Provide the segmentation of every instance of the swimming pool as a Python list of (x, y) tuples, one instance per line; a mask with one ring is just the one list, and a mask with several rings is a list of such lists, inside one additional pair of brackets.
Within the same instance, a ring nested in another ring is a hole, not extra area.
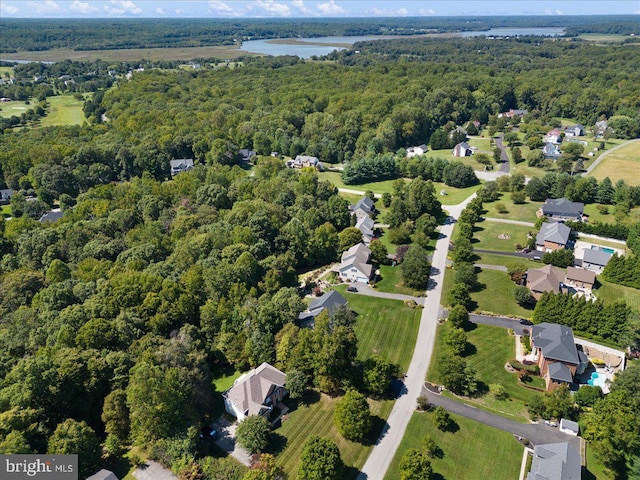
[(615, 254), (615, 250), (611, 248), (607, 247), (599, 246), (595, 245), (591, 245), (591, 249), (598, 250), (602, 251), (611, 255)]
[(593, 372), (591, 373), (591, 377), (587, 382), (587, 384), (591, 386), (598, 386), (604, 389), (604, 388), (606, 381), (606, 377), (603, 375), (598, 374), (597, 372)]

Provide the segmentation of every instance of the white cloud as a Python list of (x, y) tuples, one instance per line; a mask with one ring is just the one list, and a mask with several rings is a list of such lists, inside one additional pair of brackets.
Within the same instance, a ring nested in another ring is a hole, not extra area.
[(44, 15), (42, 16), (50, 15), (54, 15), (60, 13), (60, 8), (57, 3), (52, 0), (45, 0), (43, 1), (31, 1), (27, 2), (27, 6), (29, 11), (33, 12), (38, 15)]
[(396, 13), (397, 15), (404, 16), (408, 15), (408, 10), (405, 8), (401, 8), (396, 11)]
[(158, 7), (157, 9), (156, 7), (156, 13), (159, 15), (166, 15), (167, 13), (162, 7)]
[(293, 0), (292, 5), (295, 8), (301, 13), (306, 15), (310, 15), (313, 14), (312, 10), (311, 10), (304, 5), (304, 1), (302, 0)]
[(564, 14), (562, 10), (557, 10), (555, 11), (556, 15), (562, 15)]
[(18, 8), (12, 5), (7, 4), (3, 3), (0, 3), (0, 16), (9, 15), (15, 15), (19, 10)]
[(176, 9), (175, 12), (175, 14), (180, 15), (181, 15), (185, 12), (184, 11), (183, 9)]
[(327, 15), (338, 15), (347, 13), (345, 9), (335, 3), (335, 0), (330, 0), (328, 3), (318, 4), (317, 8), (322, 14)]
[(422, 15), (434, 15), (436, 14), (435, 10), (431, 9), (420, 9), (419, 12)]
[(234, 10), (227, 4), (221, 1), (217, 0), (211, 0), (208, 2), (209, 8), (209, 13), (213, 14), (224, 15), (230, 15), (234, 13)]
[(108, 14), (113, 15), (139, 15), (142, 13), (142, 9), (136, 6), (136, 4), (129, 0), (111, 0), (110, 3), (113, 6), (105, 6), (104, 9)]
[(257, 0), (250, 5), (251, 10), (258, 10), (271, 16), (289, 16), (291, 12), (288, 5), (280, 3), (275, 2), (275, 0)]
[(548, 9), (545, 9), (544, 12), (545, 15), (563, 15), (563, 11), (561, 10), (557, 10), (553, 11)]
[(91, 5), (87, 2), (82, 2), (78, 0), (74, 0), (69, 6), (69, 10), (76, 13), (84, 14), (88, 14), (93, 13), (99, 10), (96, 6)]

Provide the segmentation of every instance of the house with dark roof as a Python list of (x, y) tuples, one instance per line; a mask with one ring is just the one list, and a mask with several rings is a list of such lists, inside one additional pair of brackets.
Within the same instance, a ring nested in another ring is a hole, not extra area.
[(502, 112), (498, 114), (498, 118), (502, 118), (504, 117), (508, 118), (512, 118), (516, 116), (522, 117), (528, 114), (528, 110), (511, 109), (507, 112)]
[(330, 315), (341, 307), (347, 306), (348, 302), (338, 291), (333, 290), (311, 301), (306, 311), (299, 313), (298, 319), (301, 327), (313, 328), (315, 325), (315, 318), (327, 309), (328, 314)]
[(607, 252), (600, 249), (590, 248), (584, 248), (583, 251), (582, 267), (595, 273), (598, 274), (602, 272), (604, 268), (608, 263), (612, 256), (612, 254)]
[(561, 198), (557, 199), (547, 199), (541, 207), (539, 211), (539, 216), (545, 216), (551, 219), (581, 221), (583, 217), (584, 208), (584, 204), (579, 202), (572, 202), (565, 198)]
[(564, 129), (565, 135), (565, 136), (570, 137), (574, 137), (583, 136), (584, 134), (584, 126), (580, 124), (576, 124), (576, 125), (569, 126)]
[(112, 472), (108, 470), (104, 469), (102, 469), (95, 474), (91, 476), (86, 478), (86, 480), (119, 480), (117, 476)]
[(240, 149), (238, 153), (239, 153), (240, 156), (242, 161), (247, 163), (250, 162), (257, 156), (257, 152), (249, 149)]
[(572, 384), (575, 375), (583, 373), (589, 363), (585, 354), (579, 355), (571, 328), (563, 325), (544, 322), (531, 327), (530, 342), (532, 349), (532, 354), (540, 369), (540, 375), (545, 379), (547, 391), (552, 390), (563, 384)]
[(363, 238), (363, 242), (368, 246), (375, 238), (375, 234), (374, 232), (375, 228), (375, 224), (371, 217), (367, 215), (363, 215), (356, 223), (355, 227), (359, 229), (362, 234)]
[(170, 161), (170, 166), (171, 170), (170, 172), (172, 177), (178, 174), (183, 172), (188, 171), (194, 168), (194, 163), (193, 159), (175, 159)]
[(367, 196), (363, 196), (355, 205), (350, 206), (350, 210), (353, 216), (354, 214), (358, 220), (365, 216), (372, 216), (375, 212), (375, 206), (374, 202), (371, 198)]
[(591, 292), (595, 283), (595, 273), (589, 270), (583, 268), (569, 267), (568, 266), (564, 282), (565, 285)]
[(533, 269), (531, 268), (526, 271), (526, 287), (530, 289), (534, 298), (539, 299), (544, 292), (559, 293), (562, 288), (562, 283), (565, 277), (565, 272), (560, 268), (550, 265), (545, 265), (544, 267)]
[(562, 443), (544, 444), (535, 445), (530, 471), (527, 475), (526, 480), (581, 480), (581, 458), (579, 450), (568, 442), (560, 442)]
[(561, 156), (561, 152), (559, 148), (555, 145), (552, 143), (545, 143), (542, 151), (545, 157), (551, 159), (556, 160)]
[(544, 252), (551, 252), (557, 250), (566, 248), (571, 234), (571, 229), (562, 223), (556, 222), (546, 222), (541, 225), (540, 230), (536, 237), (535, 244), (536, 250)]
[(12, 197), (14, 193), (12, 189), (0, 189), (0, 205), (4, 204), (8, 204), (10, 202), (10, 198)]
[(371, 278), (373, 271), (373, 265), (368, 263), (371, 255), (371, 250), (363, 244), (359, 243), (342, 253), (341, 262), (338, 271), (339, 278), (344, 281), (368, 283)]
[(42, 215), (38, 221), (41, 223), (54, 223), (56, 222), (64, 216), (63, 212), (59, 210), (61, 209), (56, 209), (48, 212)]
[(268, 418), (275, 405), (281, 402), (287, 392), (285, 388), (286, 374), (267, 363), (263, 363), (258, 367), (243, 375), (236, 380), (230, 389), (222, 394), (226, 411), (241, 421), (249, 416), (258, 415)]
[(473, 150), (467, 142), (462, 142), (458, 144), (457, 144), (452, 151), (452, 155), (455, 157), (463, 157), (470, 156), (473, 154)]

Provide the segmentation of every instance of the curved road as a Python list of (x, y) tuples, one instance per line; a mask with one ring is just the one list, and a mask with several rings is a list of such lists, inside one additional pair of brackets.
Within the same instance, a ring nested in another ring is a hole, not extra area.
[(589, 166), (584, 174), (585, 176), (590, 173), (594, 169), (595, 169), (600, 162), (605, 159), (607, 155), (622, 147), (626, 146), (631, 143), (640, 141), (640, 139), (633, 139), (628, 141), (614, 147), (604, 152)]
[(474, 198), (475, 194), (458, 205), (445, 207), (449, 214), (447, 221), (440, 229), (441, 235), (437, 242), (432, 262), (432, 270), (413, 355), (405, 380), (406, 393), (397, 399), (390, 414), (386, 424), (359, 475), (357, 480), (382, 480), (404, 435), (408, 423), (416, 407), (417, 398), (421, 395), (424, 381), (429, 365), (435, 342), (436, 327), (439, 314), (440, 301), (450, 239), (455, 221), (459, 216), (464, 207)]

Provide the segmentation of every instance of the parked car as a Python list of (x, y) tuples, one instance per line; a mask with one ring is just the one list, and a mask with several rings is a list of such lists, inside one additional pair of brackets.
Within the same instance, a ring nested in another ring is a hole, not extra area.
[(520, 319), (519, 322), (522, 325), (530, 326), (533, 325), (533, 322), (529, 321), (531, 320), (524, 319)]
[(209, 426), (205, 426), (201, 429), (200, 438), (207, 439), (215, 440), (217, 437), (218, 433), (212, 426), (208, 425)]
[(354, 286), (350, 286), (347, 288), (347, 292), (351, 292), (356, 293), (358, 292), (358, 289)]
[(553, 421), (545, 420), (544, 423), (549, 426), (552, 427), (557, 427), (558, 425), (557, 423)]

